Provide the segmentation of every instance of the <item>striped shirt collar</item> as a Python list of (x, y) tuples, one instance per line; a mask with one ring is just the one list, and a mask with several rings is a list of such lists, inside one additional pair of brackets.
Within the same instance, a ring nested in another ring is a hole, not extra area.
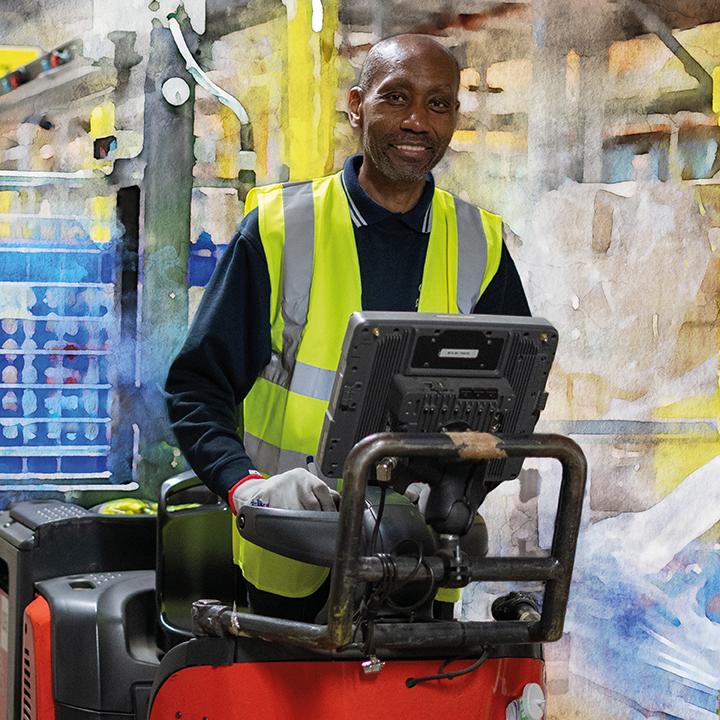
[(341, 176), (343, 187), (347, 196), (352, 220), (355, 227), (368, 226), (382, 221), (390, 217), (397, 218), (414, 230), (421, 233), (429, 233), (432, 225), (432, 200), (435, 186), (432, 174), (428, 173), (427, 180), (422, 194), (418, 202), (412, 209), (405, 213), (393, 213), (375, 202), (365, 191), (359, 183), (358, 172), (362, 163), (362, 155), (358, 154), (348, 158), (345, 162)]

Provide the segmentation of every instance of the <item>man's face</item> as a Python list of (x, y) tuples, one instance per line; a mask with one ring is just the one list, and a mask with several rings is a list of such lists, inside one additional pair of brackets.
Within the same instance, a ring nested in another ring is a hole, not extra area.
[(442, 159), (456, 126), (458, 105), (457, 98), (458, 85), (457, 72), (450, 59), (440, 52), (405, 53), (400, 57), (384, 61), (365, 92), (357, 86), (350, 91), (350, 123), (361, 130), (365, 161), (387, 179), (396, 183), (412, 183), (420, 180)]

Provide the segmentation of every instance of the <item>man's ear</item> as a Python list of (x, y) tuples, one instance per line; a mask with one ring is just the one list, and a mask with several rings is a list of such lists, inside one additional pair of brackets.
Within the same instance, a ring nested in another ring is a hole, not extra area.
[(348, 116), (351, 127), (356, 128), (360, 128), (362, 123), (362, 112), (363, 90), (359, 86), (355, 86), (350, 89), (348, 97)]

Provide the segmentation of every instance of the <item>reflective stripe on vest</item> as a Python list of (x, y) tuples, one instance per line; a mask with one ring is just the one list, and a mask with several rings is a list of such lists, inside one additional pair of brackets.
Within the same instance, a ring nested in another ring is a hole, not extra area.
[[(482, 278), (487, 264), (487, 243), (479, 209), (455, 197), (455, 208), (457, 219), (458, 241), (457, 303), (459, 312), (465, 314), (471, 313), (476, 304), (481, 292), (482, 279), (478, 278), (478, 269), (482, 267)], [(479, 243), (478, 238), (482, 239)]]
[(283, 354), (272, 352), (270, 361), (261, 372), (260, 376), (295, 393), (320, 400), (329, 401), (335, 375), (335, 371), (328, 370), (316, 367), (294, 360), (294, 366), (291, 378), (283, 362)]
[(314, 237), (314, 216), (311, 182), (305, 182), (282, 186), (282, 199), (284, 227), (293, 233), (293, 243), (283, 244), (283, 260), (281, 308), (282, 316), (282, 357), (274, 351), (270, 363), (263, 369), (261, 376), (288, 389), (293, 371), (303, 329), (307, 320), (309, 293), (312, 277)]
[[(298, 466), (304, 467), (308, 455), (315, 455), (350, 313), (362, 309), (359, 266), (348, 202), (338, 174), (315, 181), (253, 189), (248, 196), (246, 212), (257, 206), (261, 238), (266, 255), (271, 285), (271, 323), (272, 357), (244, 401), (245, 445), (255, 467), (268, 476)], [(419, 311), (444, 313), (471, 312), (480, 295), (498, 268), (501, 246), (501, 218), (475, 207), (437, 188), (432, 199), (432, 224), (419, 300)], [(297, 580), (297, 573), (281, 569), (292, 561), (262, 552), (274, 578), (269, 579), (253, 555), (259, 549), (244, 542), (236, 554), (249, 581), (261, 589), (298, 598), (317, 589), (328, 574), (322, 567), (304, 584), (303, 593), (289, 582), (283, 591), (276, 579), (282, 571)]]

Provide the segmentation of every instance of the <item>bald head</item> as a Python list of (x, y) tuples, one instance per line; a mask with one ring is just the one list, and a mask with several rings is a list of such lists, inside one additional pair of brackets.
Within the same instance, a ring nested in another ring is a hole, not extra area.
[(450, 51), (430, 36), (417, 34), (402, 34), (384, 39), (372, 46), (363, 64), (358, 82), (358, 86), (365, 92), (369, 91), (371, 87), (398, 63), (411, 58), (421, 56), (433, 59), (437, 62), (448, 66), (456, 80), (456, 88), (459, 87), (460, 69), (457, 61)]

